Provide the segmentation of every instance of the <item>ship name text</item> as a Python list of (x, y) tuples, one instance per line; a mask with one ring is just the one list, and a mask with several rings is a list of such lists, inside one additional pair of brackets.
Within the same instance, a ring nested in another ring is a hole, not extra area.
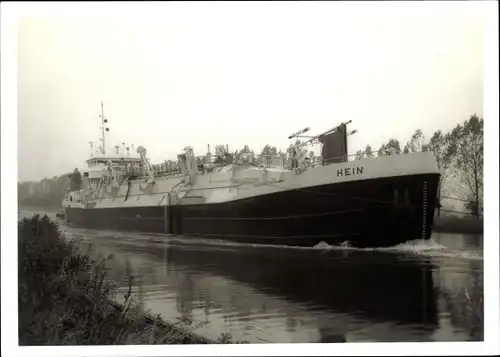
[(337, 177), (351, 176), (354, 175), (362, 175), (363, 173), (363, 166), (356, 166), (358, 167), (346, 168), (338, 169), (337, 172)]

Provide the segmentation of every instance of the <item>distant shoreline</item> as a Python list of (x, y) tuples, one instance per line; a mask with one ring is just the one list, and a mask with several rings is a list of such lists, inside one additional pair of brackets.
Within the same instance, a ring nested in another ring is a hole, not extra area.
[(59, 206), (44, 206), (22, 205), (18, 205), (18, 209), (19, 211), (24, 210), (31, 211), (50, 212), (58, 212), (63, 210), (63, 207)]
[(434, 221), (433, 230), (431, 231), (442, 233), (469, 234), (483, 234), (484, 230), (483, 218), (469, 217), (447, 216), (435, 216)]

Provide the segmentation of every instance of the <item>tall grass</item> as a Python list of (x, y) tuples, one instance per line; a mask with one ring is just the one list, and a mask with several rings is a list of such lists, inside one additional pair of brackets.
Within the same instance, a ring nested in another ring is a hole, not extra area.
[(124, 304), (120, 305), (110, 299), (114, 292), (115, 286), (106, 279), (106, 259), (94, 260), (88, 255), (81, 252), (77, 243), (65, 239), (58, 229), (57, 225), (46, 216), (35, 215), (31, 218), (19, 221), (18, 226), (19, 336), (19, 345), (90, 345), (125, 344), (186, 344), (231, 343), (231, 337), (223, 336), (217, 341), (211, 341), (189, 332), (182, 328), (145, 313), (135, 301), (131, 293), (133, 278), (129, 278), (129, 287)]

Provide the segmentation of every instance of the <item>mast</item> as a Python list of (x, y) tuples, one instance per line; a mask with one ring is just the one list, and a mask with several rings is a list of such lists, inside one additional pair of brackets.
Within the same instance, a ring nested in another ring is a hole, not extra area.
[(103, 104), (103, 102), (101, 102), (101, 115), (100, 113), (101, 121), (101, 134), (102, 150), (102, 154), (105, 155), (106, 155), (105, 136), (105, 132), (110, 130), (108, 129), (110, 128), (105, 127), (105, 125), (107, 122), (107, 120), (104, 115)]

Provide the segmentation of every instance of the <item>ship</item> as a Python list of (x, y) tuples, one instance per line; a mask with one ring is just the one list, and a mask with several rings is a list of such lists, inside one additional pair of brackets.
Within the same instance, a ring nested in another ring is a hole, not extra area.
[[(107, 121), (101, 104), (101, 144), (99, 150), (91, 155), (82, 171), (75, 169), (71, 176), (71, 184), (62, 201), (66, 223), (82, 228), (147, 232), (257, 244), (304, 246), (314, 246), (321, 243), (332, 245), (346, 244), (355, 247), (387, 247), (417, 239), (430, 239), (434, 218), (440, 174), (436, 159), (432, 152), (379, 155), (375, 157), (358, 158), (348, 154), (348, 139), (356, 130), (349, 131), (347, 126), (352, 122), (342, 123), (319, 135), (308, 135), (309, 127), (290, 135), (297, 143), (288, 148), (286, 155), (255, 154), (245, 151), (230, 153), (227, 146), (217, 145), (215, 153), (196, 156), (192, 147), (188, 146), (180, 150), (175, 160), (169, 160), (157, 165), (151, 165), (145, 146), (138, 146), (134, 153), (130, 146), (115, 146), (115, 153), (106, 152), (105, 139)], [(321, 155), (314, 157), (307, 155), (307, 147), (320, 145)]]

